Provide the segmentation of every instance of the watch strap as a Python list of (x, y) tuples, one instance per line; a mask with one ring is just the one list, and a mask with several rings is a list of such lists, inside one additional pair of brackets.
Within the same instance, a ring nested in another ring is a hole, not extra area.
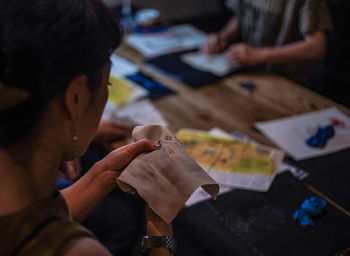
[(144, 255), (148, 255), (147, 254), (150, 249), (157, 248), (165, 248), (169, 250), (174, 253), (175, 253), (176, 249), (176, 242), (174, 238), (169, 236), (148, 236), (146, 235), (143, 239), (141, 244), (142, 248), (142, 251)]

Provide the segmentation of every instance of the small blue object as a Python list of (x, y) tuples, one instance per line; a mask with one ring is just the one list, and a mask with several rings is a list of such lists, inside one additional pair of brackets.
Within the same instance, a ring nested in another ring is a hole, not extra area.
[(240, 86), (249, 92), (252, 92), (256, 87), (256, 85), (254, 83), (250, 82), (242, 82), (241, 81)]
[(136, 33), (158, 33), (167, 31), (169, 28), (169, 26), (163, 26), (159, 27), (138, 27), (133, 31)]
[(154, 80), (151, 78), (147, 76), (142, 73), (135, 73), (137, 74), (132, 74), (127, 76), (128, 79), (138, 84), (148, 90), (149, 94), (149, 96), (148, 96), (151, 100), (155, 100), (168, 95), (176, 93), (176, 92), (168, 88), (163, 84)]
[(318, 128), (317, 132), (304, 142), (309, 146), (314, 147), (316, 147), (323, 148), (326, 144), (329, 139), (333, 137), (334, 137), (335, 133), (333, 126), (334, 125), (328, 125), (330, 126), (320, 127)]
[(323, 210), (326, 205), (326, 201), (316, 196), (314, 196), (310, 198), (305, 200), (302, 204), (300, 209), (296, 211), (293, 215), (293, 220), (297, 222), (302, 226), (307, 227), (314, 226), (311, 216), (319, 216), (322, 214)]
[(318, 197), (314, 196), (304, 201), (301, 206), (301, 209), (314, 216), (318, 216), (322, 214), (323, 210), (326, 205), (326, 201)]
[(296, 210), (293, 215), (293, 220), (297, 222), (299, 224), (304, 227), (310, 227), (314, 225), (314, 224), (311, 218), (308, 213), (304, 210), (302, 209), (298, 209), (300, 210)]

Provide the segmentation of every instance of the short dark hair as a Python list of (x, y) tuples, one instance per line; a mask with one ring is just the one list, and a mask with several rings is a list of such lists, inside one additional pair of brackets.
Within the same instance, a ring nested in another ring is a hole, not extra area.
[(31, 94), (30, 98), (21, 104), (0, 112), (0, 148), (9, 145), (26, 136), (35, 126), (40, 119), (47, 103), (58, 93), (64, 90), (71, 80), (75, 77), (82, 74), (87, 75), (92, 91), (101, 80), (101, 72), (102, 68), (109, 58), (113, 50), (119, 45), (122, 38), (122, 29), (104, 4), (99, 0), (0, 0), (0, 82), (26, 90)]

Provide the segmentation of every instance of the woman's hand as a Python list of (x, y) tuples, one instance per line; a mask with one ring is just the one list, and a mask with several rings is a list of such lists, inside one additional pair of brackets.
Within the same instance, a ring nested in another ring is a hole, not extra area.
[(72, 181), (76, 180), (79, 176), (81, 172), (81, 168), (79, 159), (75, 159), (77, 160), (70, 161), (66, 161), (61, 163), (59, 169), (59, 176), (60, 178)]
[(146, 203), (145, 215), (146, 217), (146, 222), (147, 234), (150, 236), (173, 236), (172, 224), (168, 224), (164, 221), (155, 213), (153, 211)]
[[(160, 218), (157, 214), (153, 212), (151, 208), (146, 204), (145, 214), (146, 218), (146, 223), (147, 235), (150, 236), (166, 236), (173, 237), (173, 233), (172, 224), (168, 224)], [(148, 255), (151, 256), (155, 255), (158, 256), (173, 256), (174, 254), (169, 250), (165, 248), (154, 248), (149, 251)]]
[(115, 121), (101, 121), (101, 123), (100, 123), (93, 142), (93, 146), (97, 146), (97, 147), (105, 150), (110, 151), (113, 147), (113, 143), (120, 145), (124, 145), (128, 143), (127, 142), (131, 137), (131, 135), (133, 127), (125, 125), (123, 122)]
[(99, 179), (104, 188), (113, 189), (116, 185), (116, 180), (127, 165), (135, 158), (140, 154), (150, 152), (158, 148), (158, 146), (152, 144), (148, 139), (144, 139), (139, 141), (122, 147), (115, 150), (110, 153), (103, 159), (95, 164), (91, 169), (95, 172), (95, 176)]
[(86, 216), (92, 211), (101, 200), (117, 186), (116, 179), (130, 162), (141, 153), (146, 153), (155, 150), (158, 146), (154, 145), (148, 140), (145, 139), (122, 147), (113, 151), (100, 161), (95, 164), (87, 173), (71, 186), (63, 190), (62, 192), (71, 210), (73, 218), (78, 221), (83, 221)]
[(200, 51), (204, 54), (209, 55), (213, 54), (217, 54), (223, 51), (227, 45), (228, 43), (228, 41), (224, 38), (218, 34), (214, 33), (213, 33), (211, 34), (210, 34), (206, 43), (205, 44), (201, 46)]

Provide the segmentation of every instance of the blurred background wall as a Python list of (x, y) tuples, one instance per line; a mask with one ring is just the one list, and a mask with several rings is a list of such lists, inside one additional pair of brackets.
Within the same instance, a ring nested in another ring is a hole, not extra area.
[(314, 72), (310, 76), (309, 81), (307, 81), (307, 85), (312, 89), (350, 108), (350, 0), (326, 0), (334, 28), (332, 32), (327, 35), (328, 47), (326, 56), (323, 62), (319, 67), (315, 68)]
[[(193, 17), (199, 15), (208, 15), (217, 13), (221, 11), (223, 4), (224, 0), (132, 0), (132, 5), (142, 8), (154, 8), (159, 10), (163, 18), (167, 20), (180, 20)], [(113, 7), (121, 4), (122, 0), (104, 0), (106, 4)]]

